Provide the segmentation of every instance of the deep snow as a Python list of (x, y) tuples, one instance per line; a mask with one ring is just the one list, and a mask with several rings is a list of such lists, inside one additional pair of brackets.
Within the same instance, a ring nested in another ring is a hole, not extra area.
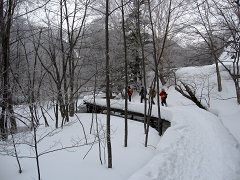
[[(240, 180), (240, 119), (239, 121), (240, 107), (234, 97), (234, 87), (227, 73), (221, 67), (221, 72), (223, 79), (223, 90), (220, 94), (216, 89), (214, 66), (206, 66), (202, 67), (190, 67), (177, 70), (177, 76), (189, 82), (196, 82), (196, 89), (197, 93), (201, 92), (205, 105), (210, 105), (209, 111), (205, 111), (198, 108), (190, 101), (185, 98), (175, 91), (173, 87), (166, 88), (168, 95), (168, 107), (161, 107), (161, 116), (171, 122), (171, 126), (161, 138), (154, 129), (150, 129), (149, 146), (144, 148), (144, 133), (142, 123), (129, 121), (129, 140), (127, 148), (123, 147), (124, 135), (124, 119), (117, 117), (111, 117), (111, 121), (113, 157), (113, 169), (107, 169), (105, 161), (106, 149), (104, 138), (105, 123), (106, 115), (98, 115), (98, 119), (101, 141), (101, 152), (104, 165), (101, 165), (99, 159), (99, 152), (96, 133), (96, 123), (94, 119), (94, 132), (91, 136), (89, 132), (92, 115), (81, 113), (78, 114), (86, 132), (89, 145), (44, 155), (40, 157), (40, 169), (43, 180), (68, 180), (80, 179), (93, 180), (97, 179), (114, 180), (223, 180)], [(70, 123), (53, 135), (45, 137), (39, 144), (39, 152), (43, 152), (47, 150), (78, 143), (85, 144), (83, 130), (79, 122), (76, 118), (72, 118)], [(14, 157), (6, 156), (6, 150), (1, 153), (3, 145), (1, 143), (0, 148), (0, 180), (28, 180), (37, 179), (36, 162), (32, 159), (26, 158), (20, 159), (23, 170), (23, 174), (18, 174), (17, 163)], [(129, 103), (129, 110), (143, 111), (143, 104), (139, 103), (140, 99), (137, 92), (134, 93), (133, 102)], [(33, 150), (29, 146), (21, 144), (17, 147), (20, 155), (33, 156)], [(23, 140), (32, 139), (31, 133), (19, 134), (15, 136), (16, 140)], [(111, 101), (112, 106), (124, 108), (122, 99)], [(39, 138), (48, 132), (45, 127), (41, 126), (38, 130)], [(105, 103), (103, 99), (98, 98), (96, 103)], [(153, 113), (156, 114), (156, 105), (153, 109)], [(54, 125), (54, 123), (49, 117), (49, 122)], [(92, 141), (96, 143), (91, 147)], [(211, 98), (207, 99), (209, 93)], [(83, 158), (87, 153), (87, 157)], [(50, 114), (53, 113), (50, 109)]]

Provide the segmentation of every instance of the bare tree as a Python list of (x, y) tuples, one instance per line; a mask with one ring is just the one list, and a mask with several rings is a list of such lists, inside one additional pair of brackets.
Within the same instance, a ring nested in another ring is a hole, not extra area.
[(109, 55), (109, 2), (110, 1), (106, 0), (105, 21), (105, 33), (106, 51), (106, 71), (106, 95), (107, 113), (107, 124), (106, 122), (107, 130), (107, 141), (108, 159), (108, 168), (112, 168), (112, 156), (111, 139), (111, 131), (110, 126), (111, 128), (110, 121), (111, 123), (110, 118), (111, 109), (110, 104), (110, 76)]
[(124, 143), (124, 147), (127, 147), (128, 143), (128, 112), (128, 99), (127, 95), (128, 87), (128, 65), (127, 48), (126, 34), (125, 29), (125, 21), (124, 2), (125, 1), (121, 0), (121, 4), (122, 20), (122, 25), (123, 41), (124, 53), (125, 69), (124, 68), (125, 74), (125, 117), (124, 115), (125, 121), (125, 126)]
[[(217, 49), (216, 44), (214, 41), (214, 31), (213, 24), (210, 19), (211, 17), (210, 18), (211, 11), (210, 13), (211, 8), (209, 3), (208, 0), (205, 0), (201, 3), (200, 4), (197, 0), (196, 2), (198, 13), (200, 17), (201, 23), (200, 23), (203, 27), (204, 31), (207, 35), (207, 37), (205, 37), (201, 31), (197, 30), (197, 32), (204, 40), (207, 44), (211, 52), (215, 65), (217, 77), (218, 91), (221, 92), (222, 90), (221, 78), (218, 61), (218, 47)], [(199, 23), (198, 21), (198, 25), (199, 27)]]
[[(140, 46), (141, 51), (141, 55), (142, 63), (141, 61), (142, 69), (141, 67), (142, 75), (141, 77), (142, 81), (142, 86), (144, 89), (144, 123), (144, 131), (146, 135), (147, 133), (147, 100), (147, 96), (146, 98), (147, 92), (147, 85), (146, 74), (147, 76), (146, 69), (146, 61), (145, 50), (144, 45), (148, 39), (145, 39), (141, 32), (141, 26), (140, 13), (141, 15), (140, 7), (142, 2), (138, 0), (136, 4), (137, 4), (137, 32), (138, 38), (137, 36), (138, 43)], [(145, 30), (145, 27), (144, 28)]]
[[(1, 42), (0, 51), (1, 52), (0, 57), (0, 62), (1, 60), (3, 66), (2, 69), (1, 84), (2, 82), (2, 100), (0, 122), (0, 134), (2, 139), (6, 139), (7, 137), (8, 131), (8, 127), (10, 127), (10, 132), (15, 132), (17, 128), (16, 120), (14, 116), (14, 113), (12, 99), (12, 95), (10, 87), (10, 47), (11, 29), (16, 6), (17, 6), (17, 1), (13, 0), (9, 0), (8, 2), (1, 0), (0, 3), (0, 38)], [(9, 123), (10, 121), (10, 125), (8, 125)]]
[(240, 54), (239, 47), (240, 47), (239, 43), (240, 35), (239, 31), (240, 13), (240, 8), (239, 1), (232, 2), (232, 1), (227, 0), (221, 3), (214, 0), (213, 1), (213, 2), (215, 6), (218, 11), (218, 14), (221, 18), (220, 24), (227, 33), (229, 33), (230, 37), (227, 41), (226, 44), (226, 50), (228, 54), (231, 58), (232, 65), (228, 66), (225, 64), (223, 59), (220, 60), (218, 59), (221, 64), (229, 74), (232, 79), (234, 83), (236, 92), (237, 100), (238, 104), (240, 104), (240, 67), (239, 69), (240, 63)]
[(176, 85), (175, 88), (178, 92), (182, 94), (183, 96), (192, 101), (200, 108), (205, 109), (203, 110), (207, 110), (207, 109), (201, 102), (197, 97), (196, 92), (195, 90), (194, 92), (194, 88), (188, 84), (182, 81), (180, 81), (181, 85)]

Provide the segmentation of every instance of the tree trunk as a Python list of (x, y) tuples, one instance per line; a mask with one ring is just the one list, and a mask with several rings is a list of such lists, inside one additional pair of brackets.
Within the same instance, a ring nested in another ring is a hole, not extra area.
[(37, 168), (38, 180), (42, 180), (41, 179), (40, 164), (39, 159), (38, 147), (37, 132), (37, 127), (34, 126), (33, 130), (34, 134), (33, 133), (34, 139), (34, 146), (35, 156)]
[(127, 53), (127, 49), (126, 34), (125, 29), (124, 8), (124, 4), (123, 0), (121, 0), (121, 4), (122, 18), (122, 26), (123, 38), (124, 44), (123, 42), (124, 48), (124, 54), (125, 70), (124, 68), (125, 76), (125, 111), (124, 116), (125, 122), (125, 126), (124, 143), (124, 147), (127, 147), (128, 143), (128, 98), (127, 94), (128, 88), (128, 64)]
[[(217, 79), (218, 91), (220, 92), (222, 91), (222, 87), (220, 71), (219, 72), (218, 58), (216, 52), (217, 52), (215, 46), (213, 34), (212, 32), (213, 30), (211, 26), (210, 17), (208, 16), (202, 15), (202, 10), (200, 9), (200, 5), (197, 0), (196, 2), (198, 11), (203, 25), (206, 32), (208, 36), (208, 39), (207, 39), (199, 32), (200, 34), (203, 38), (207, 44), (211, 52), (211, 55), (214, 60), (217, 77)], [(211, 8), (208, 2), (209, 1), (205, 1), (205, 2), (207, 6), (205, 14), (209, 14), (209, 12), (208, 12)]]
[(222, 90), (221, 76), (218, 63), (218, 57), (217, 59), (216, 54), (214, 54), (215, 67), (216, 69), (217, 78), (218, 92), (221, 92)]
[(239, 105), (240, 103), (240, 87), (238, 87), (237, 90), (237, 101)]
[(240, 81), (236, 78), (235, 77), (234, 82), (236, 91), (237, 101), (239, 105), (240, 103), (240, 91), (239, 82), (237, 81)]
[(142, 40), (142, 38), (140, 30), (140, 3), (138, 0), (137, 7), (137, 27), (138, 33), (137, 33), (139, 36), (139, 43), (141, 48), (142, 60), (142, 67), (143, 75), (142, 79), (143, 78), (144, 94), (144, 131), (146, 135), (147, 127), (146, 128), (147, 121), (147, 115), (146, 117), (147, 111), (147, 102), (146, 98), (147, 92), (146, 94), (147, 90), (146, 73), (145, 61), (144, 44)]
[(44, 119), (45, 125), (45, 127), (49, 127), (49, 125), (46, 117), (44, 111), (43, 113), (43, 108), (44, 107), (40, 106), (41, 112)]
[(182, 90), (180, 86), (175, 86), (175, 90), (182, 94), (182, 95), (192, 101), (199, 107), (205, 110), (207, 110), (207, 108), (201, 104), (201, 103), (197, 98), (194, 93), (188, 85), (181, 81), (180, 81), (184, 87), (186, 92), (189, 94), (187, 94)]
[(71, 56), (70, 65), (69, 63), (70, 71), (70, 83), (69, 81), (70, 85), (70, 91), (69, 106), (69, 116), (72, 117), (73, 117), (75, 112), (74, 107), (74, 61), (72, 57)]
[[(0, 127), (2, 135), (2, 137), (4, 140), (7, 136), (7, 123), (9, 119), (10, 123), (10, 127), (11, 131), (15, 131), (17, 129), (16, 120), (14, 116), (14, 112), (12, 104), (12, 96), (11, 92), (9, 79), (10, 63), (10, 30), (12, 25), (12, 21), (15, 5), (13, 1), (9, 0), (6, 12), (4, 11), (3, 6), (3, 1), (0, 1), (0, 26), (1, 46), (0, 48), (2, 53), (0, 54), (2, 62), (2, 71), (3, 69), (2, 78), (1, 80), (2, 82), (3, 95), (2, 100), (2, 109), (0, 123)], [(7, 13), (5, 17), (3, 16), (4, 12)]]
[(109, 31), (108, 27), (109, 19), (109, 0), (106, 0), (105, 25), (105, 29), (106, 47), (106, 95), (107, 113), (107, 120), (106, 124), (107, 128), (107, 141), (108, 159), (108, 168), (112, 168), (112, 153), (111, 142), (110, 121), (110, 85), (110, 67), (109, 58), (110, 60), (109, 53)]
[[(150, 0), (148, 0), (148, 8), (149, 12), (150, 20), (152, 35), (153, 43), (154, 53), (155, 71), (155, 78), (154, 89), (155, 87), (155, 83), (157, 86), (157, 98), (158, 116), (158, 129), (159, 135), (162, 135), (162, 122), (160, 109), (160, 105), (159, 92), (160, 92), (159, 87), (159, 76), (158, 69), (159, 61), (157, 59), (157, 53), (155, 39), (155, 35), (153, 23), (152, 18), (151, 5)], [(164, 40), (165, 39), (163, 43), (164, 43), (162, 48), (163, 48), (161, 52), (160, 56), (160, 60), (163, 53), (164, 48), (167, 35), (167, 31), (166, 29), (165, 36)], [(168, 15), (170, 18), (171, 6), (172, 1), (170, 0), (169, 5), (169, 13)], [(164, 80), (164, 84), (165, 83), (164, 79), (162, 79), (162, 83)], [(168, 19), (168, 24), (169, 22), (169, 17)], [(168, 26), (165, 28), (168, 29)], [(161, 75), (160, 77), (162, 77)]]
[(59, 104), (57, 99), (56, 101), (55, 110), (55, 127), (57, 130), (58, 126), (58, 112), (59, 106), (58, 108)]

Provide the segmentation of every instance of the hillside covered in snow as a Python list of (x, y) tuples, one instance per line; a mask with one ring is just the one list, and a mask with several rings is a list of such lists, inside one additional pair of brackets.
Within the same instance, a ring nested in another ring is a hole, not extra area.
[[(90, 133), (92, 114), (79, 113), (62, 129), (54, 130), (50, 127), (46, 129), (42, 124), (37, 131), (37, 138), (39, 139), (38, 148), (40, 156), (39, 161), (40, 170), (42, 179), (47, 180), (56, 179), (60, 180), (69, 179), (84, 179), (93, 180), (97, 179), (118, 180), (154, 180), (158, 179), (171, 180), (190, 180), (192, 179), (203, 180), (209, 179), (214, 180), (238, 180), (240, 177), (240, 135), (239, 130), (240, 124), (239, 120), (240, 108), (234, 97), (234, 90), (233, 85), (224, 69), (221, 70), (223, 81), (223, 91), (219, 93), (216, 89), (215, 82), (214, 66), (210, 66), (181, 68), (175, 73), (183, 78), (186, 76), (189, 82), (193, 80), (200, 81), (197, 77), (207, 77), (211, 90), (209, 100), (209, 112), (199, 108), (192, 102), (184, 97), (172, 87), (165, 87), (169, 95), (167, 101), (169, 107), (161, 107), (161, 115), (172, 123), (161, 138), (155, 130), (150, 128), (149, 143), (148, 147), (144, 147), (144, 137), (143, 124), (129, 120), (129, 143), (128, 147), (123, 147), (124, 118), (111, 116), (111, 122), (113, 157), (113, 169), (106, 169), (106, 147), (105, 132), (104, 128), (105, 124), (105, 115), (97, 115), (97, 121), (94, 120), (91, 135)], [(12, 137), (6, 142), (8, 146), (1, 141), (0, 166), (0, 174), (2, 180), (27, 180), (36, 179), (37, 175), (37, 166), (33, 146), (30, 145), (33, 141), (33, 132), (29, 131), (25, 131), (14, 135), (17, 150), (23, 172), (19, 175), (17, 162), (13, 152)], [(139, 111), (143, 109), (138, 93), (136, 91), (133, 96), (133, 101), (129, 103), (129, 107)], [(113, 100), (112, 105), (123, 106), (124, 100)], [(202, 86), (199, 92), (202, 92), (202, 97), (207, 94), (202, 90), (206, 88)], [(49, 108), (49, 115), (54, 112)], [(102, 101), (102, 99), (96, 99), (97, 103)], [(155, 106), (152, 113), (156, 113)], [(73, 146), (72, 148), (65, 148)]]

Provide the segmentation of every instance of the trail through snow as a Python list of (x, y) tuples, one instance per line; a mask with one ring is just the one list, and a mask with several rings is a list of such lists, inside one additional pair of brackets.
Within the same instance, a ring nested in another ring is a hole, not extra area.
[(187, 109), (183, 107), (177, 107), (165, 108), (165, 112), (168, 114), (172, 114), (172, 120), (171, 118), (172, 126), (165, 133), (157, 147), (158, 151), (152, 160), (141, 169), (130, 177), (129, 180), (186, 180), (240, 180), (240, 153), (238, 144), (216, 116), (206, 111), (200, 109), (193, 106)]

